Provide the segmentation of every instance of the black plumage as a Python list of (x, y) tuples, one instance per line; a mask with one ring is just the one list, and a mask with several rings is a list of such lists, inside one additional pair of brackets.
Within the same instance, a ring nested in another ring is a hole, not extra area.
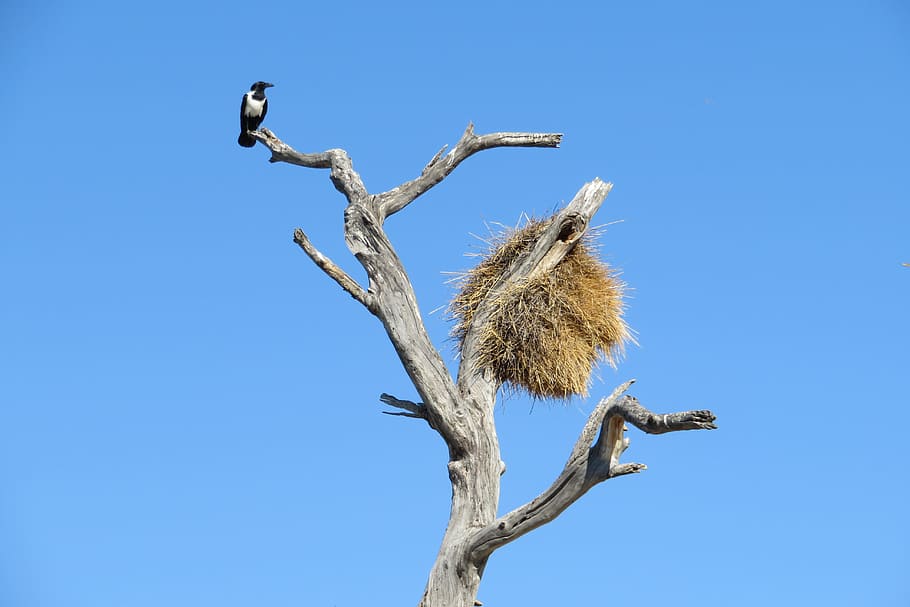
[(265, 89), (274, 85), (268, 82), (258, 81), (251, 86), (249, 91), (245, 93), (242, 99), (240, 114), (240, 122), (241, 130), (238, 140), (238, 144), (244, 147), (251, 147), (255, 146), (255, 140), (249, 133), (258, 129), (267, 114), (268, 106), (268, 101), (265, 95)]

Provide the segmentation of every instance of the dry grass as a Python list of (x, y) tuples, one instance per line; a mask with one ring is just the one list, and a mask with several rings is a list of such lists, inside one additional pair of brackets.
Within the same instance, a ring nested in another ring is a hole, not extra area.
[[(623, 284), (617, 279), (616, 274), (592, 253), (590, 238), (586, 236), (550, 273), (515, 284), (498, 294), (492, 304), (491, 318), (479, 339), (479, 363), (492, 372), (498, 381), (526, 391), (534, 397), (564, 399), (574, 395), (586, 395), (594, 365), (601, 359), (614, 366), (631, 336), (623, 318)], [(477, 266), (463, 276), (449, 310), (457, 322), (452, 333), (461, 343), (471, 325), (475, 312), (502, 274), (514, 261), (527, 253), (549, 221), (530, 219), (522, 228), (508, 231), (493, 242), (489, 253)]]

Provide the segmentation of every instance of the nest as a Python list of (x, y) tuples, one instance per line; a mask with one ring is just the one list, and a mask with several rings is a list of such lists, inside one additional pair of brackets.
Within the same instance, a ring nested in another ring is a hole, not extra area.
[[(623, 286), (616, 273), (593, 255), (591, 237), (585, 235), (550, 273), (516, 282), (497, 294), (491, 304), (491, 315), (478, 338), (479, 365), (491, 372), (498, 382), (526, 391), (535, 398), (567, 399), (573, 395), (586, 396), (595, 364), (602, 360), (614, 367), (631, 337), (623, 318)], [(475, 313), (506, 269), (529, 251), (550, 221), (530, 219), (522, 228), (509, 231), (495, 239), (487, 256), (473, 269), (463, 275), (450, 309), (456, 323), (453, 334), (460, 346), (471, 327)]]

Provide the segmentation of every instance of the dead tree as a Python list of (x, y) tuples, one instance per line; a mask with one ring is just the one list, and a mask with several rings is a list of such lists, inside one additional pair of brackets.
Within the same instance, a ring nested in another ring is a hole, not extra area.
[[(391, 190), (376, 194), (369, 194), (346, 151), (338, 148), (315, 154), (299, 153), (265, 128), (251, 135), (271, 150), (270, 162), (284, 162), (309, 168), (328, 169), (333, 186), (345, 196), (344, 231), (347, 246), (366, 271), (369, 283), (365, 288), (320, 252), (299, 227), (293, 238), (314, 263), (381, 321), (421, 400), (417, 403), (382, 393), (380, 401), (398, 410), (394, 414), (423, 420), (445, 440), (449, 454), (448, 471), (452, 487), (451, 512), (444, 538), (419, 606), (473, 606), (487, 560), (495, 550), (550, 521), (599, 482), (646, 469), (644, 464), (619, 462), (630, 441), (624, 436), (627, 422), (651, 435), (682, 430), (714, 428), (714, 415), (707, 409), (656, 415), (639, 404), (635, 398), (625, 394), (632, 382), (624, 383), (597, 405), (581, 432), (561, 473), (546, 491), (514, 511), (497, 517), (501, 475), (504, 471), (494, 420), (494, 404), (500, 385), (478, 364), (477, 337), (490, 312), (481, 304), (462, 343), (459, 371), (453, 379), (429, 338), (409, 278), (384, 229), (385, 221), (449, 175), (462, 161), (483, 150), (500, 147), (559, 147), (561, 134), (504, 132), (476, 135), (471, 124), (451, 151), (444, 147), (426, 165), (419, 176)], [(491, 291), (490, 297), (511, 283), (554, 268), (582, 236), (613, 185), (597, 179), (585, 184), (547, 227), (529, 253), (509, 268)]]

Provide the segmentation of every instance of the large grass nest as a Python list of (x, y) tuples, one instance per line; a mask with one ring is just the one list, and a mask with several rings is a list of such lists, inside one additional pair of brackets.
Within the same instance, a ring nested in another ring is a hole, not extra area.
[[(526, 391), (535, 398), (566, 399), (574, 395), (586, 396), (594, 367), (600, 360), (615, 366), (631, 336), (623, 317), (623, 285), (616, 273), (593, 254), (592, 236), (585, 235), (550, 273), (516, 282), (496, 295), (491, 308), (491, 317), (478, 338), (479, 365), (491, 372), (499, 382)], [(507, 268), (527, 254), (552, 219), (529, 219), (524, 227), (509, 230), (494, 238), (487, 254), (477, 266), (462, 276), (450, 309), (456, 323), (452, 333), (461, 346), (472, 323), (476, 311)]]

